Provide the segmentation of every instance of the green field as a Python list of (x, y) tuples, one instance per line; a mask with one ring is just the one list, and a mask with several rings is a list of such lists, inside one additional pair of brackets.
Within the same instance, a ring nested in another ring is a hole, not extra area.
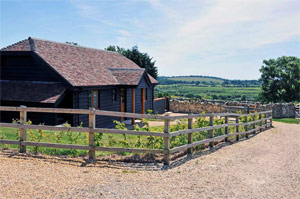
[(187, 98), (215, 100), (243, 100), (254, 101), (258, 100), (258, 96), (260, 92), (261, 88), (260, 87), (261, 83), (257, 80), (230, 80), (217, 77), (203, 76), (175, 76), (171, 77), (163, 76), (158, 77), (159, 85), (155, 87), (155, 97), (169, 96), (177, 98)]
[(260, 87), (224, 87), (220, 85), (221, 86), (202, 86), (183, 84), (174, 84), (170, 85), (159, 85), (155, 87), (155, 93), (162, 93), (170, 95), (171, 97), (198, 98), (205, 99), (228, 100), (256, 100), (260, 91)]
[(219, 83), (220, 84), (224, 82), (224, 80), (220, 78), (219, 80), (219, 78), (205, 77), (171, 77), (167, 78), (170, 80), (181, 81), (190, 81), (188, 82), (195, 81), (206, 82), (210, 82)]
[(279, 119), (273, 119), (273, 121), (286, 123), (291, 124), (300, 124), (300, 119), (290, 118), (283, 118)]

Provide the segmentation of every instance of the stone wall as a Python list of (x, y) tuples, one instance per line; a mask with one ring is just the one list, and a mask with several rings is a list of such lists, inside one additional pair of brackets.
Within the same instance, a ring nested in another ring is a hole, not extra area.
[(188, 113), (197, 113), (208, 112), (206, 113), (213, 112), (225, 112), (225, 108), (223, 104), (217, 103), (207, 102), (195, 101), (181, 100), (183, 101), (175, 100), (170, 100), (169, 105), (170, 103), (170, 110), (171, 112)]
[(295, 118), (296, 116), (295, 106), (291, 103), (282, 104), (278, 103), (277, 104), (273, 104), (272, 107), (273, 114), (273, 118)]
[(200, 101), (178, 100), (171, 99), (169, 103), (171, 112), (186, 113), (200, 113), (204, 112), (209, 113), (230, 112), (234, 112), (241, 111), (246, 114), (247, 110), (247, 107), (249, 107), (250, 112), (262, 110), (273, 110), (273, 118), (295, 118), (295, 109), (294, 105), (290, 103), (280, 104), (268, 104), (254, 103), (231, 101), (226, 102)]

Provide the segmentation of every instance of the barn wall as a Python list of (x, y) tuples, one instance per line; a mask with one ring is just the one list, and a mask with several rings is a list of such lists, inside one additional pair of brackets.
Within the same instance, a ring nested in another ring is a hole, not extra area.
[[(31, 122), (34, 124), (56, 125), (56, 114), (54, 113), (38, 113), (28, 112), (27, 115), (27, 120), (33, 121)], [(24, 105), (28, 107), (39, 107), (52, 108), (54, 107), (53, 104), (41, 103), (18, 102), (16, 101), (1, 101), (1, 106), (17, 106)], [(13, 119), (20, 119), (20, 114), (19, 112), (5, 111), (1, 111), (1, 119), (0, 117), (1, 122), (10, 123), (11, 123)]]
[[(120, 110), (120, 101), (119, 88), (118, 90), (116, 86), (117, 96), (117, 101), (113, 101), (113, 89), (99, 89), (100, 110), (115, 111), (119, 112)], [(83, 91), (76, 94), (75, 92), (74, 96), (73, 101), (75, 108), (77, 105), (79, 109), (89, 109), (90, 105), (90, 99), (89, 94), (91, 90), (83, 90)], [(113, 121), (113, 120), (117, 120), (121, 119), (116, 117), (100, 116), (96, 116), (96, 127), (99, 128), (109, 128), (114, 126)], [(82, 121), (83, 125), (83, 126), (87, 127), (88, 125), (88, 115), (78, 115), (76, 119), (76, 114), (74, 117), (74, 124), (75, 124), (79, 125)]]
[(147, 90), (147, 100), (145, 102), (145, 112), (150, 109), (152, 110), (153, 108), (153, 86), (148, 84), (148, 83), (146, 79), (144, 75), (140, 82), (135, 91), (135, 97), (136, 97), (135, 101), (135, 105), (136, 113), (142, 113), (142, 98), (141, 94), (142, 92), (142, 88), (146, 88)]
[[(100, 96), (100, 110), (114, 111), (119, 112), (120, 110), (120, 98), (119, 89), (116, 88), (117, 94), (117, 100), (115, 101), (113, 101), (113, 89), (101, 89), (99, 94)], [(114, 127), (113, 121), (116, 120), (120, 120), (120, 118), (116, 117), (101, 116), (97, 116), (96, 120), (97, 122), (96, 126), (99, 127), (110, 127), (108, 128)]]
[(57, 74), (56, 74), (47, 67), (42, 64), (36, 62), (32, 56), (28, 55), (16, 55), (14, 56), (1, 56), (1, 80), (13, 80), (34, 81), (40, 81), (57, 82), (61, 82)]
[(132, 88), (127, 88), (126, 91), (126, 112), (132, 112)]

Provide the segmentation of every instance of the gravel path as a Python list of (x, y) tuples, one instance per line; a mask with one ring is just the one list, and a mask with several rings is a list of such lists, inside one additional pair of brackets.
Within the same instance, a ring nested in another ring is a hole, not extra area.
[[(0, 198), (129, 198), (273, 198), (300, 198), (300, 131), (299, 125), (294, 125), (274, 122), (275, 128), (259, 134), (247, 140), (223, 147), (215, 152), (205, 155), (197, 155), (192, 159), (180, 165), (168, 170), (157, 170), (156, 165), (132, 165), (140, 168), (133, 168), (129, 166), (109, 164), (105, 162), (99, 162), (95, 165), (85, 165), (83, 160), (71, 158), (64, 160), (55, 157), (43, 156), (39, 158), (5, 152), (0, 152)], [(144, 170), (153, 168), (152, 172)]]

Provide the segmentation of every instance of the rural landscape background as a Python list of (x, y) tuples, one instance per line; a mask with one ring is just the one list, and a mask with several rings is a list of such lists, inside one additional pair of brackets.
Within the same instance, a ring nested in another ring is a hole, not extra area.
[[(7, 88), (8, 97), (15, 97), (12, 104), (3, 104), (0, 96), (0, 116), (15, 113), (14, 118), (0, 123), (0, 199), (17, 199), (56, 198), (60, 199), (113, 198), (154, 198), (173, 199), (215, 198), (300, 199), (300, 27), (300, 0), (196, 0), (192, 1), (178, 0), (0, 0), (0, 49), (10, 49), (16, 43), (16, 49), (11, 52), (1, 50), (1, 69), (6, 68), (7, 74), (16, 77), (0, 79), (0, 93), (2, 84), (21, 80), (20, 86), (30, 83), (29, 92), (22, 95)], [(52, 76), (43, 76), (44, 66), (67, 85), (60, 95), (52, 94), (51, 98), (59, 97), (50, 105), (41, 100), (31, 106), (31, 100), (20, 101), (24, 96), (32, 98), (51, 93), (48, 89), (34, 89), (38, 84), (53, 85)], [(127, 69), (119, 76), (127, 82), (121, 81), (115, 85), (111, 80), (117, 77), (109, 74), (120, 69)], [(38, 120), (53, 117), (58, 123), (36, 122), (32, 119), (35, 113)], [(129, 70), (144, 71), (139, 83), (130, 85), (139, 75)], [(72, 87), (72, 81), (79, 83)]]
[(217, 77), (192, 75), (190, 76), (175, 76), (171, 77), (161, 76), (158, 77), (159, 85), (155, 89), (155, 97), (169, 96), (174, 98), (180, 98), (216, 100), (226, 100), (253, 101), (258, 100), (258, 97), (261, 90), (261, 83), (257, 80), (230, 80)]

